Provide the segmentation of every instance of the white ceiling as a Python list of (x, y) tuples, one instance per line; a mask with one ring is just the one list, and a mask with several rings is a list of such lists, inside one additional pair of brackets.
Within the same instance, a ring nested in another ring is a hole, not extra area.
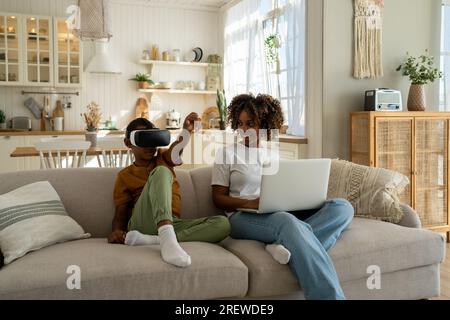
[(219, 9), (226, 4), (233, 0), (112, 0), (115, 2), (120, 2), (124, 3), (128, 2), (141, 3), (160, 5), (178, 6), (187, 7), (204, 7), (213, 9)]

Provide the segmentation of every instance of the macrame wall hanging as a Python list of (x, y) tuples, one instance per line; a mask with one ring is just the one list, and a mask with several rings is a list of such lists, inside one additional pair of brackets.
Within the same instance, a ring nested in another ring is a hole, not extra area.
[(382, 57), (382, 22), (383, 16), (384, 0), (354, 0), (355, 10), (354, 35), (355, 39), (354, 50), (354, 77), (358, 79), (369, 78), (377, 78), (383, 76)]

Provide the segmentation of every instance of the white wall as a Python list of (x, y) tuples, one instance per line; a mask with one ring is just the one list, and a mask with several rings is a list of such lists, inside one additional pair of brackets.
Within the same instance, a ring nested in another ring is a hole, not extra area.
[[(204, 59), (210, 54), (218, 53), (220, 48), (218, 17), (218, 12), (213, 10), (154, 5), (144, 2), (121, 0), (113, 0), (112, 7), (113, 36), (110, 49), (115, 55), (123, 73), (119, 76), (83, 74), (83, 86), (80, 97), (72, 96), (73, 108), (65, 110), (66, 130), (83, 130), (84, 124), (80, 115), (90, 101), (96, 101), (101, 107), (104, 115), (102, 121), (111, 117), (117, 119), (119, 128), (123, 128), (134, 115), (134, 106), (139, 94), (136, 89), (136, 83), (128, 80), (136, 73), (147, 71), (146, 66), (138, 64), (143, 49), (150, 49), (153, 44), (158, 44), (161, 52), (178, 48), (184, 53), (198, 46), (204, 50)], [(193, 111), (201, 114), (206, 107), (215, 105), (215, 96), (210, 97), (187, 95), (158, 94), (153, 96), (150, 106), (152, 120), (162, 127), (165, 123), (165, 112), (173, 108), (185, 115)], [(66, 16), (65, 11), (70, 4), (77, 4), (77, 0), (0, 0), (0, 12), (26, 13), (57, 16)], [(153, 79), (157, 81), (172, 81), (183, 80), (204, 81), (204, 69), (191, 67), (159, 66), (154, 68)], [(19, 92), (25, 88), (0, 87), (0, 109), (6, 110), (7, 118), (24, 115), (32, 117), (31, 113), (22, 104), (28, 96), (22, 96)], [(93, 43), (84, 43), (84, 60), (86, 66), (93, 53)], [(52, 99), (53, 106), (62, 97), (54, 95)], [(43, 95), (32, 95), (41, 104)], [(39, 129), (39, 120), (33, 120), (33, 126)]]
[[(405, 0), (385, 1), (383, 33), (383, 55), (384, 77), (376, 80), (357, 80), (352, 77), (353, 47), (353, 1), (331, 0), (324, 0), (324, 48), (323, 135), (323, 156), (332, 157), (348, 158), (348, 123), (349, 113), (353, 111), (364, 111), (364, 91), (381, 87), (387, 87), (401, 90), (405, 106), (407, 101), (409, 86), (408, 80), (395, 70), (405, 57), (407, 51), (414, 55), (418, 55), (429, 49), (434, 56), (439, 57), (440, 0)], [(429, 111), (438, 110), (438, 102), (433, 94), (436, 90), (436, 85), (427, 87), (427, 99), (429, 107)]]

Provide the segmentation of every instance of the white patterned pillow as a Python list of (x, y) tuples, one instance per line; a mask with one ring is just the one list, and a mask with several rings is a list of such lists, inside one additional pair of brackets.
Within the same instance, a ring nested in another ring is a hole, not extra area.
[(403, 216), (398, 196), (409, 183), (409, 179), (401, 173), (381, 168), (374, 168), (353, 163), (341, 160), (332, 160), (328, 190), (328, 198), (343, 198), (348, 200), (354, 208), (355, 212), (355, 216), (360, 217), (385, 221), (395, 223), (399, 223)]
[(70, 217), (68, 215), (57, 193), (49, 182), (43, 181), (27, 185), (0, 196), (0, 249), (4, 256), (4, 261), (5, 265), (23, 256), (29, 252), (43, 248), (50, 245), (71, 240), (86, 238), (90, 237), (90, 234), (84, 232), (81, 226)]

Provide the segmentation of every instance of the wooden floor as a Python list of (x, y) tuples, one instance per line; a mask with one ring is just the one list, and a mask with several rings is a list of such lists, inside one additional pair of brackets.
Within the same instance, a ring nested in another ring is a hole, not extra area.
[(446, 257), (445, 262), (441, 264), (440, 268), (441, 290), (441, 296), (435, 299), (444, 300), (450, 300), (450, 248), (450, 244), (448, 243), (447, 242), (446, 253)]

